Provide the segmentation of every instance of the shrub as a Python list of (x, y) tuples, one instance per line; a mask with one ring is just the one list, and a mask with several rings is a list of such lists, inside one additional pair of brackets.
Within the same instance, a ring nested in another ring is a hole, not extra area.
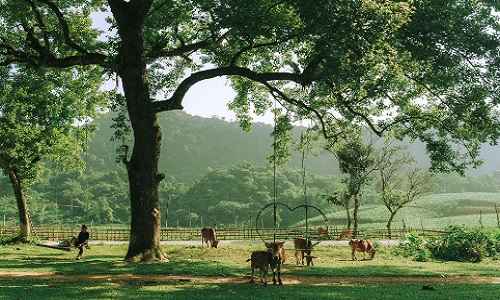
[(4, 236), (0, 236), (0, 245), (7, 245), (12, 243), (12, 241), (15, 236), (16, 235), (2, 235)]
[(427, 247), (431, 250), (433, 257), (445, 260), (465, 262), (479, 262), (487, 256), (493, 256), (497, 254), (496, 244), (497, 244), (492, 235), (481, 229), (469, 229), (464, 226), (448, 226), (446, 234), (442, 235), (440, 239), (433, 240), (428, 243)]
[(416, 261), (428, 261), (430, 257), (441, 260), (467, 262), (479, 262), (486, 257), (490, 257), (493, 259), (500, 259), (500, 230), (495, 231), (479, 229), (469, 229), (464, 226), (449, 226), (444, 234), (439, 236), (429, 237), (426, 242), (415, 231), (406, 236), (407, 240), (399, 244), (394, 250), (396, 254), (411, 258)]
[(427, 261), (430, 257), (430, 252), (427, 248), (423, 239), (419, 236), (417, 232), (412, 232), (406, 235), (406, 241), (399, 244), (395, 249), (395, 253), (406, 257), (410, 257), (414, 260), (423, 262)]

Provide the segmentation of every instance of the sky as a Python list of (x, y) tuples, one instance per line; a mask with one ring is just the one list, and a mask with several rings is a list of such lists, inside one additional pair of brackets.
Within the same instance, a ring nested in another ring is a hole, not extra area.
[[(227, 108), (227, 104), (234, 98), (235, 94), (234, 90), (229, 85), (226, 78), (219, 77), (212, 79), (203, 81), (194, 85), (186, 95), (183, 101), (184, 111), (189, 114), (209, 118), (217, 116), (228, 121), (232, 121), (236, 120), (235, 113), (231, 111)], [(108, 31), (109, 25), (105, 22), (105, 18), (110, 14), (104, 12), (92, 13), (93, 26), (104, 31)], [(264, 116), (260, 116), (252, 115), (254, 122), (261, 122), (269, 124), (273, 124), (273, 115), (270, 113)], [(106, 33), (103, 35), (108, 35), (111, 33)]]
[[(231, 111), (227, 108), (227, 104), (234, 98), (235, 92), (229, 85), (226, 78), (221, 77), (203, 81), (194, 85), (186, 95), (183, 103), (184, 109), (188, 114), (200, 116), (210, 118), (208, 117), (216, 116), (223, 118), (227, 121), (232, 121), (236, 120), (235, 113)], [(261, 122), (269, 124), (273, 124), (274, 117), (270, 112), (264, 116), (259, 116), (253, 115), (254, 122)]]

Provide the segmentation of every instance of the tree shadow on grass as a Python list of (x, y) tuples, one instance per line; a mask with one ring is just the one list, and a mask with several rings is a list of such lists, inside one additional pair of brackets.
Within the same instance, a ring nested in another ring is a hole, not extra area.
[(372, 284), (366, 285), (298, 285), (268, 286), (249, 284), (214, 284), (210, 285), (190, 283), (165, 283), (145, 282), (139, 284), (135, 282), (117, 282), (108, 279), (88, 281), (81, 279), (77, 281), (69, 280), (61, 282), (48, 279), (22, 278), (8, 280), (1, 278), (0, 283), (2, 290), (1, 299), (87, 299), (130, 299), (134, 300), (169, 299), (183, 300), (202, 299), (207, 300), (214, 299), (228, 299), (232, 300), (249, 299), (313, 299), (317, 300), (328, 299), (369, 299), (373, 300), (414, 299), (424, 299), (429, 300), (440, 299), (496, 299), (500, 289), (500, 285), (455, 285), (437, 286), (432, 290), (424, 290), (421, 286), (409, 284), (395, 285)]

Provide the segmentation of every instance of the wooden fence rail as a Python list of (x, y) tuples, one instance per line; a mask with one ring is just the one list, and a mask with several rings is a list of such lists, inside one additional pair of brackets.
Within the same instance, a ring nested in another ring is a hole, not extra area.
[[(292, 240), (296, 237), (306, 235), (305, 228), (279, 228), (275, 230), (274, 228), (259, 228), (258, 233), (255, 228), (217, 228), (217, 236), (219, 240), (258, 240), (262, 239), (267, 241), (278, 240)], [(80, 227), (44, 226), (42, 227), (34, 227), (32, 235), (42, 241), (59, 241), (73, 236), (77, 236), (80, 231)], [(160, 241), (186, 241), (201, 240), (201, 228), (168, 228), (166, 229), (161, 229)], [(123, 228), (110, 228), (94, 227), (88, 229), (91, 235), (91, 240), (98, 241), (129, 241), (130, 230)], [(379, 239), (388, 239), (389, 235), (386, 229), (368, 229), (359, 229), (356, 236), (360, 238)], [(408, 233), (416, 231), (421, 235), (441, 234), (445, 232), (440, 231), (419, 229), (392, 229), (391, 239), (403, 239)], [(19, 227), (0, 227), (0, 237), (5, 236), (12, 236), (19, 233)], [(340, 231), (335, 229), (330, 229), (332, 240), (339, 236)], [(306, 232), (312, 239), (316, 239), (316, 232)]]

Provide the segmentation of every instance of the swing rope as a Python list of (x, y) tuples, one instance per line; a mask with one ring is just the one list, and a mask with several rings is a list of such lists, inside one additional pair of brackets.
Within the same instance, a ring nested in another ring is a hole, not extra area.
[[(309, 241), (309, 236), (308, 229), (309, 231), (308, 219), (309, 221), (308, 212), (308, 204), (307, 191), (306, 178), (305, 161), (306, 153), (306, 149), (304, 141), (305, 134), (302, 131), (300, 138), (300, 142), (302, 153), (301, 159), (302, 177), (303, 194), (305, 207), (305, 223), (306, 229), (305, 233), (306, 237), (306, 240)], [(307, 246), (310, 243), (306, 243)]]
[(276, 153), (277, 155), (276, 147), (277, 137), (276, 139), (277, 133), (276, 135), (277, 117), (277, 112), (276, 99), (274, 102), (274, 124), (273, 145), (273, 214), (274, 222), (273, 241), (276, 242), (277, 228), (277, 181), (276, 183), (277, 162)]

